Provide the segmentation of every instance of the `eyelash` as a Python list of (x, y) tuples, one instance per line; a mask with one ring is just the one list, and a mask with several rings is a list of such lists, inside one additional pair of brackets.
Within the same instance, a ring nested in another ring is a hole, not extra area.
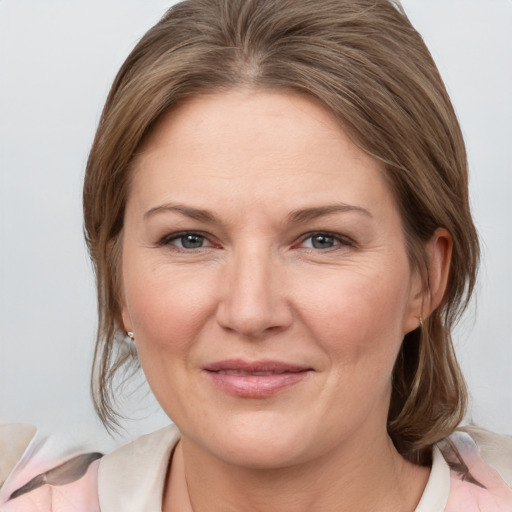
[[(316, 237), (322, 237), (332, 239), (335, 245), (331, 247), (321, 249), (317, 247), (303, 247), (311, 250), (324, 252), (333, 251), (340, 247), (356, 247), (354, 241), (347, 237), (334, 233), (326, 231), (318, 231), (308, 233), (301, 238), (300, 243), (298, 247), (302, 246), (307, 240), (313, 239)], [(198, 231), (184, 231), (167, 235), (161, 239), (158, 243), (159, 246), (165, 246), (174, 245), (173, 242), (185, 239), (186, 236), (199, 238), (203, 241), (209, 242), (210, 245), (197, 247), (183, 247), (183, 241), (181, 247), (175, 244), (176, 250), (187, 252), (193, 251), (199, 249), (207, 249), (215, 246), (208, 239), (207, 235)]]
[[(162, 238), (158, 244), (160, 246), (165, 246), (172, 245), (172, 242), (182, 239), (188, 236), (194, 236), (203, 239), (204, 241), (208, 241), (207, 237), (204, 233), (196, 231), (183, 231), (185, 232), (180, 232), (167, 235)], [(191, 251), (195, 249), (204, 249), (205, 247), (188, 248), (184, 247), (180, 247), (176, 245), (176, 250), (187, 251)]]
[[(316, 237), (323, 237), (332, 239), (337, 244), (332, 247), (326, 248), (323, 249), (324, 252), (331, 250), (336, 250), (339, 246), (346, 247), (355, 247), (355, 243), (347, 237), (335, 233), (324, 231), (318, 231), (309, 233), (303, 237), (301, 241), (301, 245), (307, 240), (313, 239)], [(322, 249), (311, 247), (307, 247), (310, 249), (322, 251)]]

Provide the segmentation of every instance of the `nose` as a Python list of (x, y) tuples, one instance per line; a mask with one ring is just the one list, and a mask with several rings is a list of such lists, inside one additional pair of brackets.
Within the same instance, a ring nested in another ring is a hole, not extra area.
[(293, 313), (284, 283), (283, 270), (268, 251), (261, 249), (250, 249), (235, 252), (230, 262), (224, 270), (222, 277), (222, 297), (217, 310), (217, 320), (223, 328), (236, 333), (248, 339), (256, 339), (264, 337), (271, 332), (278, 332), (287, 328), (292, 323)]

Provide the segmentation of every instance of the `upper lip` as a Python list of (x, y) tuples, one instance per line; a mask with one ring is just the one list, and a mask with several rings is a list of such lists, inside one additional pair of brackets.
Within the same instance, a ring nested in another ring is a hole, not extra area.
[(212, 372), (228, 372), (226, 371), (243, 372), (248, 374), (263, 373), (273, 373), (277, 374), (282, 373), (296, 373), (311, 370), (311, 368), (306, 366), (279, 361), (271, 360), (250, 361), (238, 359), (232, 359), (228, 360), (224, 360), (211, 363), (205, 366), (204, 370)]

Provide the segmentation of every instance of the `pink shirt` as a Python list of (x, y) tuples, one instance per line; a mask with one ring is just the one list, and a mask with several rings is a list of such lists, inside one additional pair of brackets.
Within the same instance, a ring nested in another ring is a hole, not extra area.
[[(84, 475), (72, 482), (64, 485), (43, 485), (16, 498), (8, 500), (12, 493), (36, 476), (49, 470), (64, 461), (42, 461), (32, 454), (33, 439), (21, 458), (0, 488), (0, 512), (101, 512), (116, 512), (161, 512), (161, 499), (168, 459), (179, 437), (177, 429), (171, 426), (140, 438), (104, 457), (91, 463)], [(414, 512), (512, 512), (512, 490), (496, 470), (482, 458), (478, 445), (466, 432), (455, 432), (449, 439), (438, 444), (434, 449), (434, 460), (429, 480), (419, 504)], [(512, 455), (510, 451), (501, 460), (499, 465), (512, 471)], [(493, 440), (493, 434), (486, 433), (489, 438)]]

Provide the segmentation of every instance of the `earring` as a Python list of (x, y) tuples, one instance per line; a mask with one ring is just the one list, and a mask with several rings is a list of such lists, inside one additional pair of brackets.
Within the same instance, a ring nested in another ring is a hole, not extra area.
[(130, 339), (131, 340), (133, 341), (134, 339), (134, 333), (130, 331), (127, 331), (126, 335), (127, 333), (127, 335)]
[(423, 324), (424, 326), (423, 319), (423, 318), (421, 314), (420, 313), (419, 320), (419, 325), (420, 329), (423, 329)]

